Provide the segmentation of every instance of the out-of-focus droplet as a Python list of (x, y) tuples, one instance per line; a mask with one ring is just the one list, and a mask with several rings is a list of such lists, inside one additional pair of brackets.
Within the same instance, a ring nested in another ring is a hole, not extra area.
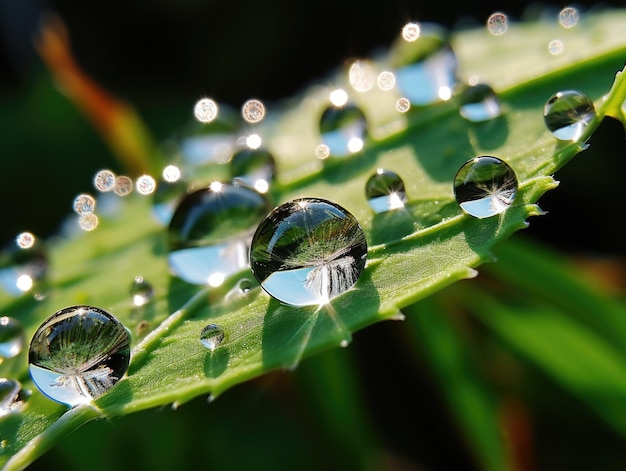
[(157, 184), (155, 180), (152, 176), (148, 175), (142, 175), (136, 179), (136, 188), (138, 193), (142, 195), (147, 195), (151, 194), (156, 190)]
[(503, 212), (513, 203), (518, 189), (518, 183), (515, 173), (507, 163), (495, 156), (480, 156), (467, 161), (459, 170), (454, 179), (454, 191), (456, 199), (463, 211), (472, 216), (480, 219), (490, 217)]
[(182, 174), (180, 168), (175, 165), (171, 164), (166, 166), (165, 166), (162, 172), (162, 176), (163, 180), (169, 183), (175, 182), (181, 179)]
[(555, 39), (551, 41), (550, 42), (548, 46), (548, 50), (552, 55), (556, 55), (560, 54), (563, 50), (563, 42), (557, 39)]
[(188, 191), (188, 184), (182, 180), (178, 179), (173, 181), (163, 180), (157, 186), (153, 196), (151, 212), (155, 219), (163, 226), (168, 226), (172, 216), (176, 208), (180, 202), (186, 195)]
[(261, 193), (266, 193), (276, 176), (276, 163), (272, 153), (265, 149), (260, 148), (256, 149), (243, 149), (235, 153), (230, 162), (230, 170), (231, 178), (236, 182), (241, 182), (246, 185), (252, 187)]
[(370, 62), (366, 60), (356, 60), (351, 65), (348, 72), (349, 84), (358, 92), (364, 93), (368, 91), (373, 87), (376, 80), (376, 76), (374, 68)]
[(493, 12), (488, 18), (487, 23), (487, 28), (490, 33), (495, 36), (499, 36), (507, 32), (509, 24), (508, 16), (501, 12)]
[(250, 149), (259, 149), (262, 145), (262, 137), (257, 134), (254, 133), (249, 135), (245, 138), (245, 145)]
[(388, 91), (394, 88), (396, 83), (396, 79), (394, 73), (389, 71), (382, 71), (378, 76), (377, 80), (377, 84), (380, 89), (384, 91)]
[(579, 18), (579, 13), (577, 9), (573, 7), (564, 7), (559, 13), (559, 23), (562, 27), (567, 28), (571, 28), (578, 24)]
[(210, 351), (214, 351), (225, 339), (225, 334), (223, 329), (219, 325), (215, 324), (209, 324), (203, 328), (200, 334), (200, 340), (203, 346), (210, 350)]
[(93, 213), (95, 210), (96, 205), (96, 201), (91, 195), (87, 194), (79, 194), (75, 199), (73, 204), (73, 208), (76, 213), (80, 215), (82, 214)]
[(317, 158), (322, 160), (328, 158), (330, 155), (330, 148), (327, 146), (329, 145), (321, 144), (317, 146), (315, 150), (315, 154)]
[(26, 292), (32, 291), (35, 285), (41, 285), (45, 279), (48, 269), (48, 258), (43, 247), (37, 239), (33, 236), (33, 243), (29, 246), (22, 247), (26, 242), (18, 237), (15, 244), (11, 244), (0, 252), (0, 285), (7, 292), (12, 295), (19, 296)]
[(121, 175), (116, 177), (114, 188), (114, 193), (119, 196), (125, 196), (131, 193), (133, 189), (133, 182), (131, 178), (125, 175)]
[(490, 120), (500, 116), (501, 112), (501, 105), (498, 97), (490, 85), (483, 83), (476, 83), (478, 84), (468, 86), (463, 92), (461, 99), (460, 114), (469, 121), (474, 122), (482, 122)]
[(242, 116), (245, 122), (253, 124), (257, 123), (263, 120), (265, 116), (266, 111), (265, 106), (260, 100), (256, 99), (251, 99), (246, 101), (242, 107)]
[(594, 103), (582, 92), (575, 90), (564, 90), (556, 93), (548, 99), (544, 107), (544, 117), (545, 123), (549, 131), (559, 140), (570, 140), (574, 141), (579, 139), (588, 125), (596, 115)]
[(4, 316), (0, 318), (0, 358), (12, 358), (18, 355), (22, 350), (25, 342), (24, 333), (24, 329), (20, 321), (12, 317)]
[(264, 195), (251, 188), (227, 183), (214, 182), (209, 187), (197, 190), (185, 196), (174, 212), (169, 227), (169, 252), (168, 260), (171, 272), (176, 276), (191, 284), (215, 286), (216, 280), (225, 278), (248, 267), (248, 254), (250, 239), (257, 225), (271, 208), (269, 201)]
[(217, 118), (218, 114), (219, 108), (216, 102), (209, 98), (203, 98), (198, 100), (194, 106), (194, 116), (198, 122), (203, 123), (209, 123), (213, 121)]
[(448, 31), (440, 25), (431, 23), (421, 23), (419, 36), (414, 41), (407, 41), (401, 36), (393, 44), (390, 53), (390, 64), (396, 79), (396, 86), (402, 96), (407, 98), (414, 105), (422, 106), (449, 99), (457, 82), (457, 58), (450, 44)]
[(390, 170), (379, 168), (375, 173), (368, 178), (365, 189), (365, 194), (369, 205), (376, 213), (380, 213), (396, 209), (403, 208), (407, 200), (404, 182), (398, 174)]
[(29, 350), (29, 368), (32, 379), (41, 392), (53, 400), (71, 406), (90, 402), (107, 391), (117, 383), (127, 371), (130, 358), (130, 333), (112, 314), (100, 308), (83, 305), (66, 307), (58, 311), (41, 324), (33, 336)]
[(131, 285), (130, 292), (132, 298), (132, 302), (134, 306), (139, 307), (143, 306), (149, 303), (154, 297), (154, 289), (151, 283), (144, 279), (143, 276), (137, 275), (134, 279)]
[(108, 169), (104, 169), (97, 172), (94, 178), (94, 185), (96, 189), (101, 192), (108, 192), (113, 190), (115, 186), (116, 174)]
[(31, 248), (35, 244), (36, 238), (32, 233), (26, 231), (17, 235), (16, 239), (16, 243), (19, 249), (27, 249)]
[(283, 303), (296, 306), (322, 305), (353, 287), (365, 266), (367, 254), (367, 244), (364, 232), (356, 219), (344, 208), (333, 202), (317, 198), (302, 198), (285, 203), (275, 208), (259, 225), (253, 237), (250, 252), (250, 266), (254, 275), (266, 292)]
[(99, 219), (97, 215), (93, 213), (84, 213), (79, 216), (78, 223), (79, 227), (84, 231), (88, 232), (92, 231), (96, 229), (99, 223)]
[(320, 122), (320, 132), (323, 143), (328, 149), (330, 156), (337, 157), (343, 157), (358, 152), (362, 149), (367, 133), (367, 122), (364, 114), (359, 107), (351, 103), (347, 103), (341, 106), (332, 104), (324, 110)]
[(0, 417), (4, 416), (20, 409), (21, 402), (19, 397), (22, 390), (22, 386), (20, 382), (14, 379), (4, 378), (0, 378)]

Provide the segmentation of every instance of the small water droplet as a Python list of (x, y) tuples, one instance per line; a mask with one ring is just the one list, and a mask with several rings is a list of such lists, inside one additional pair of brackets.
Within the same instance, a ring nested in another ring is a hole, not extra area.
[(200, 341), (205, 347), (211, 351), (213, 351), (223, 342), (225, 338), (225, 334), (222, 328), (216, 324), (209, 324), (203, 328), (200, 334)]
[(154, 290), (152, 284), (145, 280), (142, 276), (138, 275), (134, 279), (131, 285), (130, 292), (132, 299), (133, 305), (139, 307), (144, 306), (152, 300), (154, 296)]
[(249, 292), (252, 287), (252, 281), (248, 279), (244, 278), (245, 279), (240, 280), (238, 284), (239, 289), (241, 293), (245, 293)]
[(16, 319), (8, 316), (0, 317), (0, 358), (12, 358), (18, 355), (22, 350), (25, 342), (23, 325)]
[(404, 183), (400, 176), (394, 172), (386, 169), (379, 168), (366, 182), (365, 192), (368, 203), (375, 213), (381, 213), (391, 210), (403, 208), (407, 200)]
[(387, 71), (383, 71), (378, 75), (377, 82), (378, 87), (383, 91), (387, 91), (392, 90), (395, 86), (396, 82), (396, 78), (393, 72)]
[(148, 195), (153, 193), (156, 189), (157, 185), (155, 180), (152, 176), (148, 175), (143, 175), (138, 177), (136, 181), (136, 188), (138, 193), (142, 195)]
[(467, 120), (473, 122), (482, 122), (490, 120), (500, 116), (501, 112), (501, 105), (498, 97), (490, 85), (483, 83), (478, 83), (473, 85), (468, 86), (463, 92), (461, 100), (460, 113)]
[(172, 216), (178, 204), (187, 193), (188, 189), (188, 184), (182, 180), (168, 181), (163, 179), (157, 186), (153, 196), (151, 212), (155, 218), (161, 225), (165, 226), (169, 225)]
[(490, 33), (495, 36), (501, 35), (507, 32), (509, 24), (508, 17), (507, 15), (501, 12), (496, 12), (491, 14), (488, 18), (487, 23), (487, 28)]
[(170, 253), (168, 259), (169, 265), (173, 274), (190, 283), (204, 285), (210, 282), (214, 284), (220, 275), (222, 280), (248, 266), (249, 241), (257, 225), (271, 208), (269, 201), (264, 195), (247, 186), (218, 182), (214, 182), (209, 187), (197, 190), (185, 196), (174, 212), (169, 227), (169, 243)]
[(559, 16), (559, 23), (562, 27), (567, 28), (572, 28), (578, 23), (579, 19), (579, 13), (577, 9), (573, 7), (565, 7), (560, 11)]
[(265, 106), (260, 100), (256, 99), (251, 99), (246, 101), (242, 107), (242, 116), (245, 121), (252, 124), (257, 123), (263, 120), (265, 116), (266, 111)]
[(268, 150), (259, 148), (260, 149), (243, 149), (235, 153), (232, 158), (230, 164), (230, 168), (231, 178), (235, 181), (239, 181), (246, 185), (254, 188), (261, 193), (266, 193), (269, 189), (270, 184), (273, 182), (276, 176), (276, 163), (274, 157)]
[(410, 42), (401, 37), (395, 41), (390, 52), (390, 61), (396, 80), (396, 86), (402, 95), (408, 99), (412, 104), (422, 106), (449, 99), (453, 89), (457, 82), (457, 58), (450, 44), (448, 32), (441, 25), (430, 23), (422, 23), (420, 27), (420, 34), (416, 39)]
[(73, 208), (76, 213), (80, 215), (89, 213), (93, 213), (95, 211), (96, 201), (91, 195), (87, 194), (79, 194), (75, 199), (73, 204)]
[(552, 55), (556, 55), (560, 54), (563, 50), (563, 42), (557, 39), (555, 39), (551, 41), (550, 42), (548, 46), (548, 50)]
[(113, 315), (100, 308), (82, 305), (61, 309), (44, 321), (34, 334), (30, 344), (29, 355), (29, 368), (32, 379), (41, 392), (53, 400), (72, 406), (90, 402), (114, 386), (127, 371), (130, 358), (130, 333)]
[(218, 114), (219, 108), (216, 102), (209, 98), (203, 98), (198, 100), (194, 106), (194, 116), (198, 122), (203, 123), (209, 123), (213, 121), (217, 118)]
[(371, 63), (366, 60), (357, 60), (352, 63), (349, 69), (348, 74), (349, 81), (352, 87), (358, 92), (364, 93), (372, 88), (376, 80), (374, 69)]
[(405, 97), (400, 97), (396, 102), (396, 110), (401, 113), (405, 113), (409, 111), (411, 107), (411, 104), (409, 99)]
[(94, 180), (94, 185), (97, 190), (101, 192), (108, 192), (113, 190), (115, 186), (115, 182), (116, 178), (115, 173), (107, 169), (103, 169), (96, 173)]
[(20, 393), (22, 390), (22, 386), (20, 382), (16, 380), (7, 378), (0, 378), (0, 417), (1, 417), (15, 411), (20, 407), (21, 403), (19, 399)]
[(330, 156), (343, 157), (357, 152), (362, 149), (367, 132), (367, 123), (365, 115), (355, 104), (349, 103), (342, 106), (332, 105), (325, 109), (321, 117), (320, 124), (320, 130), (323, 143), (328, 149)]
[(116, 195), (121, 196), (125, 196), (131, 193), (133, 189), (133, 182), (131, 178), (127, 176), (122, 175), (116, 177), (115, 182), (114, 188), (113, 190)]
[(302, 198), (285, 203), (275, 208), (259, 225), (253, 237), (250, 252), (250, 266), (256, 278), (267, 293), (283, 303), (296, 306), (320, 305), (349, 290), (357, 281), (366, 263), (367, 244), (364, 232), (354, 216), (334, 202), (317, 198)]
[(410, 22), (405, 24), (402, 30), (402, 37), (406, 42), (412, 42), (418, 39), (420, 35), (421, 31), (419, 23), (414, 22)]
[(555, 93), (546, 103), (544, 107), (544, 117), (545, 123), (550, 132), (559, 140), (578, 140), (590, 122), (596, 115), (594, 103), (582, 92), (574, 90), (566, 90)]
[(35, 284), (41, 284), (46, 276), (48, 268), (48, 258), (42, 246), (35, 240), (34, 244), (27, 248), (21, 248), (19, 242), (12, 244), (0, 253), (0, 284), (9, 294), (16, 295), (20, 295), (31, 290)]
[(177, 181), (182, 177), (182, 173), (179, 167), (175, 165), (171, 164), (166, 166), (165, 166), (162, 172), (162, 177), (165, 182), (172, 183)]
[(466, 213), (480, 219), (489, 217), (503, 212), (513, 203), (518, 187), (516, 175), (509, 165), (499, 158), (491, 156), (480, 156), (467, 161), (459, 170), (454, 179), (454, 191), (457, 202)]
[(18, 234), (16, 238), (16, 243), (19, 249), (28, 249), (32, 247), (35, 243), (36, 239), (32, 233), (28, 232), (23, 232)]
[(325, 144), (321, 144), (316, 147), (315, 152), (316, 157), (321, 160), (328, 158), (330, 155), (330, 148)]
[(85, 213), (80, 215), (78, 222), (80, 228), (85, 231), (92, 231), (96, 229), (99, 223), (99, 219), (97, 215), (93, 213)]

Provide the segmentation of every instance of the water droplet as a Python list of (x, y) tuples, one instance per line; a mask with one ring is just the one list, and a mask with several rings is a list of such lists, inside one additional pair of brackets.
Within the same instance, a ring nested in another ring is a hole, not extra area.
[(459, 170), (454, 179), (454, 191), (457, 202), (466, 213), (477, 218), (486, 218), (503, 212), (513, 203), (518, 187), (516, 175), (509, 165), (497, 157), (489, 156), (480, 156), (467, 161)]
[(204, 346), (211, 351), (213, 351), (222, 343), (225, 338), (225, 334), (222, 328), (216, 324), (209, 324), (203, 328), (200, 334), (200, 340), (203, 346)]
[(116, 176), (113, 192), (119, 196), (125, 196), (131, 193), (133, 189), (133, 182), (131, 178), (127, 176), (121, 175), (123, 176)]
[(369, 205), (376, 213), (380, 213), (391, 210), (403, 208), (407, 200), (404, 183), (400, 176), (392, 171), (379, 168), (366, 182), (365, 192)]
[(336, 89), (331, 91), (329, 95), (329, 99), (332, 104), (336, 107), (341, 107), (345, 105), (348, 101), (348, 95), (345, 90), (341, 89)]
[(560, 54), (563, 50), (563, 42), (557, 39), (555, 39), (551, 41), (550, 42), (548, 46), (548, 50), (552, 55), (556, 55)]
[(116, 178), (115, 173), (109, 170), (105, 169), (97, 172), (94, 178), (94, 185), (97, 190), (101, 192), (108, 192), (113, 190), (115, 186), (115, 182)]
[(245, 145), (250, 149), (258, 149), (261, 147), (262, 143), (262, 137), (257, 134), (251, 134), (246, 137), (245, 138)]
[(330, 155), (330, 149), (327, 145), (323, 144), (321, 144), (317, 146), (315, 150), (315, 154), (317, 158), (322, 160), (328, 158)]
[(136, 183), (137, 192), (143, 195), (147, 195), (152, 194), (155, 190), (157, 185), (155, 180), (152, 176), (148, 175), (143, 175), (137, 178)]
[(21, 352), (24, 345), (24, 330), (22, 324), (16, 319), (8, 316), (0, 317), (0, 357), (5, 358), (12, 358), (16, 356)]
[(32, 233), (28, 232), (21, 232), (16, 238), (16, 243), (19, 249), (28, 249), (32, 247), (35, 243), (36, 238)]
[(153, 198), (151, 212), (157, 221), (164, 226), (169, 225), (172, 216), (177, 206), (183, 197), (187, 194), (188, 186), (186, 182), (182, 180), (169, 181), (165, 180), (158, 184), (153, 194)]
[(582, 92), (574, 90), (566, 90), (555, 93), (547, 102), (544, 107), (544, 118), (546, 126), (555, 137), (560, 140), (578, 140), (590, 122), (596, 115), (594, 103)]
[(364, 113), (354, 104), (348, 103), (342, 106), (330, 105), (323, 113), (321, 117), (320, 126), (321, 137), (331, 156), (342, 157), (360, 151), (363, 146), (367, 131), (367, 122)]
[(85, 213), (80, 215), (78, 222), (80, 228), (85, 231), (91, 231), (95, 230), (99, 223), (99, 219), (96, 214), (92, 213)]
[(396, 83), (396, 78), (393, 72), (387, 71), (382, 71), (378, 76), (377, 80), (377, 84), (380, 89), (384, 91), (388, 91), (393, 89)]
[(180, 168), (175, 165), (172, 164), (165, 166), (162, 172), (162, 176), (163, 180), (169, 183), (172, 183), (177, 181), (181, 178), (182, 174)]
[(75, 199), (73, 204), (73, 208), (76, 213), (80, 215), (94, 212), (96, 204), (96, 200), (92, 196), (88, 194), (79, 194)]
[(209, 123), (215, 120), (218, 115), (218, 111), (219, 109), (217, 103), (213, 100), (209, 98), (203, 98), (198, 100), (194, 106), (194, 116), (198, 122), (203, 123)]
[(134, 306), (140, 307), (145, 305), (153, 299), (154, 295), (154, 290), (152, 284), (145, 280), (142, 276), (138, 275), (134, 279), (130, 289), (130, 293), (132, 297), (132, 302)]
[(266, 110), (264, 104), (260, 100), (254, 99), (246, 101), (242, 107), (242, 116), (245, 121), (252, 124), (260, 122), (264, 119)]
[(507, 32), (509, 23), (508, 22), (508, 16), (501, 12), (495, 12), (490, 15), (487, 21), (487, 28), (490, 33), (495, 36), (501, 35)]
[(31, 376), (37, 387), (49, 398), (72, 407), (82, 403), (87, 403), (101, 395), (114, 386), (127, 371), (130, 358), (130, 333), (113, 315), (100, 308), (82, 305), (66, 307), (52, 315), (37, 329), (30, 343), (29, 356), (29, 367)]
[(281, 302), (294, 306), (320, 305), (349, 290), (357, 281), (366, 263), (367, 244), (364, 232), (354, 216), (337, 204), (327, 200), (316, 198), (302, 198), (285, 203), (275, 208), (259, 225), (253, 237), (250, 253), (250, 265), (254, 275), (266, 292)]
[(420, 26), (420, 36), (410, 42), (401, 37), (395, 42), (391, 49), (390, 60), (396, 79), (396, 86), (402, 95), (408, 99), (412, 104), (422, 106), (449, 99), (453, 89), (457, 82), (457, 58), (450, 45), (448, 32), (439, 25), (431, 23), (425, 23)]
[(473, 122), (482, 122), (490, 120), (500, 116), (501, 112), (500, 100), (490, 85), (483, 83), (478, 83), (469, 86), (464, 90), (461, 100), (460, 113), (466, 120)]
[(405, 113), (409, 111), (411, 107), (411, 104), (409, 99), (405, 97), (400, 97), (396, 102), (396, 110), (401, 113)]
[(16, 295), (20, 295), (31, 290), (35, 284), (40, 284), (44, 279), (47, 273), (48, 267), (48, 259), (44, 250), (35, 239), (35, 243), (30, 248), (21, 248), (19, 244), (11, 245), (0, 254), (0, 284), (9, 294)]
[(170, 253), (168, 259), (169, 265), (173, 274), (190, 283), (204, 285), (210, 282), (214, 285), (220, 274), (222, 279), (248, 267), (249, 241), (257, 225), (271, 208), (268, 199), (262, 194), (247, 186), (214, 182), (207, 188), (197, 190), (185, 196), (173, 214), (169, 227), (169, 243)]
[(19, 398), (22, 387), (21, 383), (17, 380), (5, 378), (0, 378), (0, 417), (17, 410), (21, 404)]
[(348, 74), (349, 81), (352, 87), (357, 91), (362, 93), (366, 92), (372, 88), (375, 82), (376, 78), (373, 66), (369, 61), (363, 60), (357, 60), (351, 64)]
[(559, 16), (559, 22), (562, 27), (567, 28), (572, 28), (578, 23), (579, 19), (579, 13), (577, 9), (573, 7), (565, 7), (560, 11)]
[(410, 42), (417, 40), (420, 35), (421, 29), (419, 23), (411, 22), (405, 24), (402, 30), (402, 37), (405, 41)]
[(239, 181), (246, 185), (254, 188), (261, 193), (266, 193), (270, 185), (274, 180), (276, 175), (276, 163), (274, 157), (268, 150), (259, 148), (260, 149), (243, 149), (235, 153), (232, 158), (230, 164), (230, 168), (231, 178), (235, 181)]

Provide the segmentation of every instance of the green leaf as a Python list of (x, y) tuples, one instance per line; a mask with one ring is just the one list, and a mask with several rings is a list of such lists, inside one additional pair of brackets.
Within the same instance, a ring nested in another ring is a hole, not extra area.
[[(319, 112), (330, 89), (315, 86), (293, 100), (281, 104), (258, 129), (279, 162), (279, 180), (272, 196), (278, 203), (302, 196), (330, 198), (347, 209), (362, 223), (369, 245), (367, 266), (354, 289), (319, 308), (295, 308), (279, 304), (257, 286), (240, 294), (236, 283), (243, 278), (254, 281), (249, 271), (240, 273), (218, 288), (198, 289), (169, 276), (166, 258), (166, 233), (151, 216), (150, 199), (134, 193), (121, 201), (122, 207), (111, 216), (103, 216), (96, 231), (48, 241), (50, 269), (46, 299), (0, 297), (0, 309), (23, 321), (29, 339), (42, 321), (57, 310), (73, 304), (90, 304), (109, 310), (134, 333), (131, 363), (127, 376), (92, 404), (69, 410), (43, 397), (28, 377), (27, 352), (0, 365), (2, 375), (19, 379), (32, 394), (19, 411), (0, 417), (0, 463), (7, 469), (22, 469), (77, 427), (95, 418), (113, 417), (169, 404), (180, 405), (202, 394), (216, 397), (233, 386), (273, 370), (295, 368), (302, 359), (324, 350), (349, 343), (353, 332), (383, 320), (399, 318), (399, 310), (451, 284), (474, 275), (474, 268), (493, 258), (493, 248), (527, 225), (527, 218), (543, 214), (536, 204), (545, 192), (557, 186), (551, 175), (584, 149), (583, 143), (606, 116), (620, 117), (626, 94), (625, 74), (615, 76), (623, 66), (626, 41), (617, 33), (626, 18), (623, 10), (587, 17), (569, 38), (568, 51), (553, 58), (546, 48), (560, 26), (543, 22), (513, 25), (505, 36), (493, 37), (483, 30), (456, 31), (452, 38), (463, 77), (476, 75), (494, 87), (505, 107), (505, 115), (491, 122), (479, 124), (466, 123), (459, 115), (457, 98), (399, 116), (394, 110), (396, 97), (390, 92), (373, 91), (353, 97), (368, 117), (371, 134), (362, 153), (343, 159), (316, 160)], [(513, 167), (521, 184), (515, 203), (502, 216), (479, 220), (463, 214), (454, 199), (451, 182), (458, 168), (468, 159), (481, 154), (499, 155)], [(594, 100), (599, 114), (588, 127), (580, 143), (558, 143), (545, 127), (542, 116), (544, 103), (556, 90), (578, 88)], [(364, 196), (365, 181), (378, 166), (397, 171), (405, 181), (409, 204), (402, 211), (373, 215)], [(141, 310), (133, 307), (128, 290), (135, 275), (143, 275), (154, 287), (157, 297)], [(199, 342), (200, 331), (208, 323), (218, 323), (227, 335), (219, 349), (209, 353)], [(344, 73), (330, 78), (333, 85), (347, 87)], [(208, 168), (207, 175), (220, 179), (224, 168)], [(382, 71), (387, 65), (384, 57), (374, 62)]]

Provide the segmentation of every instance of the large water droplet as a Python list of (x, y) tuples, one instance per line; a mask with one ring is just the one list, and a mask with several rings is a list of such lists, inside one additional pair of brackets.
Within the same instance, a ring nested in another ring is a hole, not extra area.
[(90, 402), (114, 386), (127, 371), (130, 358), (130, 333), (113, 315), (97, 307), (79, 305), (65, 308), (52, 315), (37, 329), (30, 343), (29, 356), (29, 367), (31, 376), (36, 385), (45, 395), (54, 400), (72, 406)]
[(230, 163), (231, 178), (235, 181), (239, 181), (248, 186), (254, 188), (261, 193), (266, 193), (269, 189), (270, 185), (274, 180), (276, 176), (276, 163), (274, 157), (268, 150), (261, 148), (256, 149), (248, 148), (244, 148), (234, 154)]
[(376, 213), (380, 213), (396, 209), (403, 208), (407, 200), (404, 182), (399, 175), (392, 171), (380, 168), (366, 181), (365, 193), (369, 204)]
[(21, 401), (19, 400), (19, 396), (22, 389), (21, 383), (17, 380), (5, 378), (0, 378), (0, 417), (1, 417), (14, 411), (20, 406)]
[(150, 283), (141, 276), (139, 275), (134, 278), (134, 279), (131, 285), (130, 292), (132, 299), (133, 305), (138, 307), (143, 306), (150, 302), (154, 296), (154, 289), (151, 283)]
[(546, 103), (544, 107), (544, 119), (547, 127), (558, 140), (575, 140), (579, 139), (589, 123), (595, 117), (596, 113), (594, 103), (582, 92), (575, 90), (566, 90), (555, 93)]
[(497, 157), (489, 156), (480, 156), (467, 161), (459, 170), (454, 179), (454, 192), (458, 203), (466, 213), (477, 218), (486, 218), (503, 212), (513, 203), (518, 187), (516, 175), (509, 165)]
[(208, 187), (190, 193), (182, 200), (172, 217), (169, 228), (169, 244), (170, 252), (168, 260), (172, 273), (182, 279), (192, 284), (211, 285), (219, 285), (230, 275), (248, 267), (249, 241), (258, 224), (271, 208), (268, 199), (262, 194), (251, 188), (241, 185), (215, 182)]
[(3, 250), (0, 254), (0, 284), (4, 290), (13, 295), (20, 295), (33, 289), (33, 287), (43, 281), (47, 273), (48, 267), (48, 260), (45, 251), (37, 241), (23, 248), (24, 242), (22, 239), (18, 238), (15, 245), (11, 245)]
[(457, 82), (457, 58), (450, 45), (447, 31), (439, 25), (431, 23), (424, 23), (419, 25), (419, 35), (412, 40), (407, 40), (401, 35), (392, 46), (390, 58), (390, 62), (395, 74), (397, 87), (402, 95), (407, 98), (415, 105), (426, 105), (450, 98), (453, 89)]
[(482, 122), (490, 120), (500, 116), (501, 112), (500, 102), (495, 92), (489, 84), (482, 83), (468, 86), (463, 92), (461, 99), (460, 114), (469, 121), (474, 122)]
[(211, 351), (213, 351), (222, 343), (225, 338), (225, 334), (223, 330), (219, 325), (215, 324), (209, 324), (203, 328), (200, 334), (200, 341), (205, 347)]
[(18, 355), (22, 351), (25, 340), (24, 337), (24, 330), (22, 324), (16, 319), (8, 316), (0, 317), (0, 358), (12, 358)]
[(317, 198), (302, 198), (285, 203), (275, 208), (259, 225), (254, 235), (250, 252), (250, 266), (255, 276), (265, 291), (281, 302), (295, 306), (320, 305), (349, 290), (357, 281), (366, 263), (367, 244), (364, 232), (356, 219), (345, 209), (333, 202)]
[(339, 106), (333, 104), (325, 109), (321, 117), (320, 124), (320, 130), (323, 143), (327, 148), (330, 156), (339, 157), (343, 157), (358, 152), (362, 149), (367, 132), (367, 122), (364, 113), (355, 104), (347, 103)]

